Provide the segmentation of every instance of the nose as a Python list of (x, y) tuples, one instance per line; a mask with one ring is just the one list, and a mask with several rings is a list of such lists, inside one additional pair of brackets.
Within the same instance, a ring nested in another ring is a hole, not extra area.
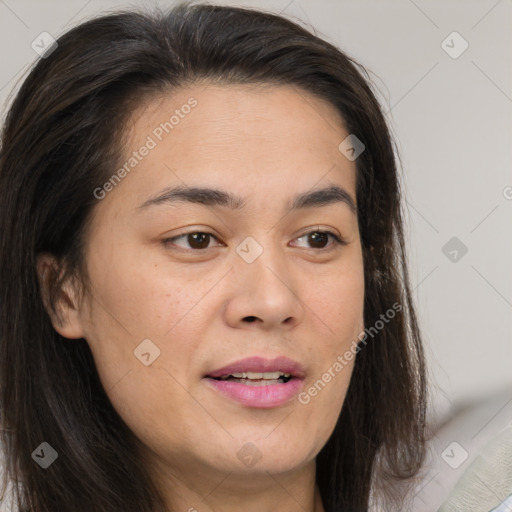
[(233, 272), (235, 283), (225, 313), (227, 323), (234, 327), (239, 327), (254, 324), (263, 329), (270, 330), (283, 325), (288, 329), (300, 323), (304, 314), (304, 307), (300, 297), (301, 287), (299, 270), (295, 271), (286, 265), (285, 256), (278, 250), (266, 249), (250, 263), (242, 257), (236, 257)]

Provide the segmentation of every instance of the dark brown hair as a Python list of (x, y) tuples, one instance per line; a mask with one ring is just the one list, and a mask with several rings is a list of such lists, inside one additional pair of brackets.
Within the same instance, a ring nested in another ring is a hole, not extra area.
[[(167, 11), (134, 10), (110, 13), (83, 23), (59, 37), (57, 48), (34, 66), (10, 106), (2, 132), (0, 155), (0, 397), (2, 440), (6, 472), (22, 512), (124, 512), (165, 510), (164, 504), (136, 458), (139, 442), (113, 408), (101, 384), (87, 343), (85, 339), (69, 341), (54, 330), (45, 306), (36, 270), (36, 256), (44, 251), (53, 254), (63, 266), (61, 274), (50, 276), (52, 293), (47, 307), (53, 308), (59, 288), (70, 277), (87, 282), (84, 260), (85, 228), (97, 201), (93, 191), (106, 180), (122, 160), (122, 142), (128, 118), (143, 101), (202, 80), (225, 84), (263, 84), (290, 85), (325, 100), (340, 112), (348, 132), (364, 142), (365, 150), (356, 160), (358, 218), (364, 261), (365, 292), (364, 319), (368, 327), (396, 302), (403, 310), (359, 351), (343, 408), (331, 437), (317, 456), (317, 480), (326, 512), (367, 510), (371, 495), (393, 498), (392, 483), (407, 480), (418, 471), (424, 456), (426, 392), (424, 359), (420, 333), (411, 296), (406, 260), (396, 148), (365, 68), (331, 44), (298, 25), (272, 13), (243, 8), (183, 3)], [(31, 452), (43, 441), (58, 447), (59, 459), (44, 472), (32, 459)]]

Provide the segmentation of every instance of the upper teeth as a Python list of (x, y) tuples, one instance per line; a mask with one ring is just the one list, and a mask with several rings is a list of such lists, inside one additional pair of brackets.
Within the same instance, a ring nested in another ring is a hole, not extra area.
[(278, 379), (282, 376), (286, 377), (290, 377), (292, 375), (288, 373), (284, 373), (277, 371), (275, 372), (262, 372), (264, 373), (256, 372), (249, 372), (235, 373), (231, 374), (232, 377), (237, 378), (260, 379), (269, 379), (271, 380)]

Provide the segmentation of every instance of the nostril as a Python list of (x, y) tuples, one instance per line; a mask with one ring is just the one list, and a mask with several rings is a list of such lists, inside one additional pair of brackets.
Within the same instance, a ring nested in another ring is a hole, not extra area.
[(250, 322), (252, 322), (256, 320), (256, 317), (254, 316), (248, 316), (250, 317), (246, 317), (246, 320)]

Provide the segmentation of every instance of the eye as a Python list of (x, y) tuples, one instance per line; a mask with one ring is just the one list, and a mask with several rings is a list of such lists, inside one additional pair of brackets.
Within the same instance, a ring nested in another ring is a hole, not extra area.
[[(177, 245), (185, 250), (197, 252), (198, 251), (208, 249), (212, 238), (218, 240), (212, 233), (198, 231), (186, 233), (170, 238), (163, 240), (164, 245), (171, 243)], [(297, 240), (307, 239), (308, 242), (312, 244), (312, 249), (316, 249), (320, 251), (328, 251), (333, 249), (339, 245), (346, 245), (346, 242), (334, 233), (330, 231), (315, 230), (304, 234), (296, 239)], [(189, 244), (188, 247), (183, 247), (176, 243), (180, 239), (185, 239), (185, 243)], [(329, 237), (334, 241), (326, 248), (325, 246), (329, 241)]]
[(175, 244), (177, 240), (185, 239), (186, 243), (190, 243), (189, 247), (181, 247), (187, 250), (203, 250), (208, 248), (211, 238), (216, 238), (213, 234), (205, 232), (189, 232), (181, 235), (163, 240), (164, 244), (171, 243)]
[[(337, 235), (331, 231), (327, 231), (315, 230), (316, 231), (311, 231), (303, 235), (295, 240), (300, 240), (306, 238), (309, 243), (313, 244), (313, 249), (317, 249), (320, 251), (328, 251), (333, 249), (337, 246), (342, 245), (346, 245), (347, 242), (342, 239)], [(334, 241), (326, 249), (325, 245), (329, 240), (329, 236)]]

